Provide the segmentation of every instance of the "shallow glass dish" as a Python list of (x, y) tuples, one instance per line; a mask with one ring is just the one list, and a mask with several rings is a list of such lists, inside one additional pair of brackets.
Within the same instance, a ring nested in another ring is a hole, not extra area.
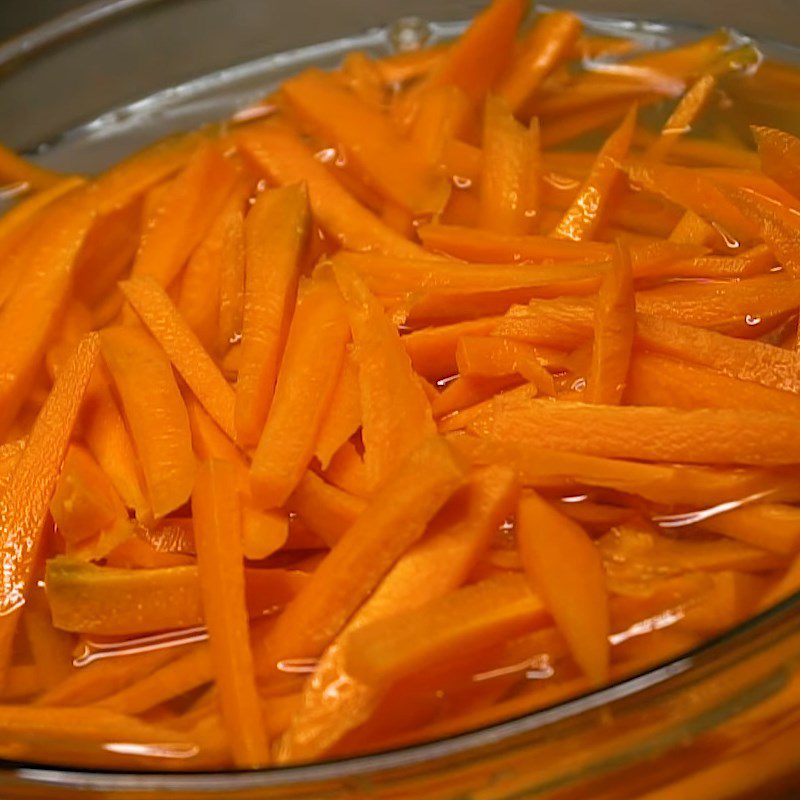
[[(675, 661), (591, 694), (516, 719), (435, 742), (357, 758), (255, 772), (190, 774), (101, 772), (0, 762), (0, 797), (4, 798), (213, 798), (419, 798), (423, 800), (509, 800), (514, 797), (559, 800), (719, 800), (723, 798), (798, 798), (800, 787), (800, 597), (796, 597)], [(455, 35), (482, 4), (471, 0), (337, 0), (99, 0), (0, 46), (0, 139), (48, 165), (72, 171), (97, 171), (156, 138), (223, 117), (259, 98), (288, 75), (309, 64), (332, 65), (352, 47), (385, 54), (397, 39), (397, 18), (420, 17), (410, 28), (431, 41)], [(638, 36), (655, 46), (698, 25), (731, 26), (758, 39), (768, 53), (787, 60), (800, 60), (800, 6), (793, 0), (699, 4), (685, 0), (571, 0), (563, 4), (586, 13), (590, 28)]]

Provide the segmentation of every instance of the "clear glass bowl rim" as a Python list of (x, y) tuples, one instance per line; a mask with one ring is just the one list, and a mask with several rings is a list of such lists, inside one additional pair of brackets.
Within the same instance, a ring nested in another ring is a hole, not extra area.
[[(0, 773), (13, 773), (25, 783), (90, 789), (94, 791), (145, 792), (160, 789), (205, 792), (288, 787), (367, 775), (419, 764), (448, 756), (464, 755), (565, 720), (574, 720), (599, 708), (658, 687), (665, 690), (688, 674), (710, 668), (723, 656), (728, 656), (752, 640), (796, 619), (800, 613), (800, 596), (799, 592), (780, 603), (682, 655), (648, 670), (570, 699), (521, 716), (436, 740), (366, 755), (257, 770), (238, 770), (198, 772), (101, 770), (14, 761), (0, 758)], [(38, 54), (91, 30), (169, 0), (93, 0), (0, 43), (0, 81), (6, 70), (34, 58)]]

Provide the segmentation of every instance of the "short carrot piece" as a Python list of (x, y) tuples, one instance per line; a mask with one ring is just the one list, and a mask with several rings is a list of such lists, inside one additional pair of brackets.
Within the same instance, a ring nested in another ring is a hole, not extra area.
[(608, 596), (601, 556), (591, 539), (580, 526), (558, 511), (534, 492), (525, 492), (520, 500), (517, 515), (517, 541), (524, 568), (533, 585), (541, 594), (559, 629), (569, 644), (574, 658), (588, 678), (597, 686), (608, 680), (610, 665), (610, 647), (608, 639), (610, 628)]
[(762, 126), (753, 126), (752, 131), (757, 144), (762, 171), (774, 180), (796, 198), (800, 198), (800, 139), (787, 132)]
[(272, 404), (254, 456), (251, 471), (251, 481), (254, 501), (262, 508), (268, 509), (282, 506), (297, 486), (313, 455), (321, 423), (332, 397), (342, 368), (349, 331), (346, 308), (334, 281), (318, 277), (302, 285), (289, 332)]
[[(143, 329), (115, 327), (104, 329), (101, 334), (103, 355), (121, 400), (123, 410), (141, 465), (153, 515), (158, 519), (184, 504), (189, 499), (195, 475), (195, 461), (187, 412), (168, 359), (156, 342)], [(146, 384), (141, 380), (142, 375), (148, 375)]]
[(251, 649), (245, 599), (243, 556), (241, 545), (241, 509), (238, 497), (237, 477), (233, 468), (224, 462), (208, 461), (200, 467), (192, 498), (201, 592), (204, 612), (209, 633), (212, 660), (220, 701), (220, 708), (230, 740), (234, 758), (238, 766), (250, 768), (266, 765), (271, 760), (255, 678), (253, 656)]
[(241, 359), (236, 388), (235, 424), (239, 441), (246, 447), (257, 444), (270, 408), (281, 358), (294, 306), (302, 258), (310, 223), (306, 190), (301, 184), (262, 193), (247, 216), (246, 231), (245, 301), (241, 348)]
[(25, 602), (25, 595), (35, 569), (49, 505), (85, 392), (99, 356), (99, 340), (93, 333), (81, 341), (73, 355), (60, 371), (55, 384), (36, 421), (15, 469), (0, 499), (0, 542), (3, 560), (3, 579), (0, 606), (3, 612), (0, 628), (0, 672), (5, 673), (9, 665), (14, 634)]

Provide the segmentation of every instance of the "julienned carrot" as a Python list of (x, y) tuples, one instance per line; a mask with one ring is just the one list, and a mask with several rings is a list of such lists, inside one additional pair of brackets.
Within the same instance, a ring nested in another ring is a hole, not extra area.
[(344, 265), (336, 265), (334, 269), (337, 282), (347, 302), (359, 377), (361, 412), (365, 462), (371, 484), (376, 486), (383, 482), (401, 459), (435, 431), (429, 402), (415, 376), (408, 356), (394, 327), (385, 316), (379, 302), (372, 296), (358, 276)]
[(516, 112), (533, 96), (545, 78), (567, 57), (577, 41), (582, 28), (581, 20), (573, 13), (555, 11), (541, 16), (525, 38), (512, 64), (500, 82), (499, 94), (506, 99), (512, 111)]
[(44, 357), (44, 352), (58, 314), (62, 309), (68, 295), (73, 267), (80, 248), (94, 216), (94, 210), (85, 191), (79, 191), (63, 197), (47, 209), (50, 228), (47, 236), (38, 240), (11, 295), (0, 310), (0, 431), (7, 430), (29, 391)]
[(533, 492), (526, 492), (520, 500), (517, 515), (518, 524), (517, 533), (519, 549), (526, 572), (536, 590), (540, 592), (560, 631), (568, 641), (575, 660), (594, 684), (601, 684), (608, 679), (610, 660), (609, 637), (610, 629), (608, 598), (602, 562), (596, 547), (583, 529)]
[(216, 145), (210, 143), (200, 146), (184, 169), (168, 188), (151, 218), (147, 222), (133, 268), (133, 275), (150, 277), (166, 288), (178, 276), (186, 260), (205, 235), (234, 185), (236, 174), (233, 166), (223, 156)]
[(541, 625), (548, 617), (541, 599), (529, 589), (524, 578), (518, 575), (509, 575), (472, 584), (412, 611), (374, 622), (355, 631), (348, 637), (345, 655), (345, 669), (357, 679), (379, 687), (387, 687), (430, 663), (488, 648), (505, 641), (510, 637)]
[(0, 499), (0, 539), (3, 555), (3, 579), (0, 603), (3, 613), (0, 629), (0, 668), (4, 675), (10, 663), (13, 638), (36, 562), (48, 511), (48, 505), (57, 481), (84, 395), (99, 355), (99, 342), (96, 335), (90, 335), (79, 344), (74, 354), (59, 373), (52, 391), (38, 416), (15, 469)]
[(536, 350), (530, 345), (499, 337), (475, 337), (467, 336), (461, 338), (456, 349), (456, 360), (460, 376), (497, 377), (517, 373), (536, 386), (541, 395), (555, 396), (555, 385), (552, 377), (539, 360)]
[(346, 307), (333, 279), (317, 277), (302, 285), (288, 335), (271, 407), (253, 459), (251, 477), (254, 501), (262, 508), (276, 508), (283, 505), (299, 482), (313, 455), (320, 426), (333, 394), (342, 368), (349, 331)]
[(385, 87), (383, 83), (383, 77), (376, 64), (371, 58), (362, 52), (356, 51), (347, 54), (342, 62), (341, 69), (345, 83), (361, 101), (370, 106), (380, 108), (385, 100)]
[(302, 184), (262, 193), (247, 216), (246, 239), (245, 297), (240, 366), (237, 378), (235, 420), (239, 441), (246, 446), (255, 445), (258, 441), (272, 401), (278, 370), (295, 300), (303, 250), (305, 246), (309, 227), (308, 197)]
[(713, 515), (700, 521), (699, 527), (764, 549), (779, 555), (788, 556), (796, 554), (800, 551), (800, 511), (793, 505), (764, 502), (756, 504), (748, 504), (724, 513)]
[(612, 404), (621, 402), (626, 383), (635, 330), (635, 301), (630, 252), (623, 246), (619, 246), (612, 268), (605, 277), (599, 291), (595, 311), (595, 335), (593, 345), (591, 366), (587, 377), (584, 397), (588, 402)]
[(770, 272), (777, 266), (777, 260), (767, 245), (757, 245), (736, 256), (705, 255), (683, 260), (669, 262), (648, 267), (647, 273), (638, 269), (636, 277), (674, 277), (719, 279), (752, 277)]
[(412, 141), (420, 150), (427, 163), (438, 168), (444, 159), (446, 149), (452, 146), (458, 136), (463, 135), (469, 121), (471, 109), (467, 95), (458, 87), (451, 84), (429, 89), (419, 99), (419, 106), (410, 135)]
[(367, 505), (365, 500), (328, 483), (314, 472), (308, 471), (300, 481), (287, 503), (288, 507), (315, 533), (329, 546), (333, 546), (356, 521), (364, 511)]
[(620, 126), (608, 139), (599, 152), (593, 167), (571, 207), (566, 212), (553, 234), (557, 238), (579, 241), (591, 239), (602, 221), (602, 216), (611, 199), (611, 193), (623, 160), (626, 158), (636, 122), (637, 110), (635, 105), (628, 113)]
[(0, 145), (0, 185), (22, 184), (29, 189), (37, 190), (51, 187), (64, 179), (62, 175), (39, 166), (17, 154), (7, 147)]
[(800, 424), (793, 417), (776, 413), (720, 409), (680, 410), (671, 408), (592, 406), (574, 402), (530, 399), (513, 405), (508, 403), (494, 414), (491, 409), (468, 426), (473, 433), (502, 441), (517, 441), (555, 449), (564, 441), (573, 440), (574, 452), (618, 458), (703, 464), (731, 464), (775, 466), (794, 463), (800, 453)]
[(665, 158), (676, 139), (691, 129), (696, 119), (708, 103), (716, 87), (716, 79), (711, 75), (706, 75), (699, 79), (684, 95), (662, 128), (660, 137), (649, 147), (646, 153), (647, 158), (655, 160), (661, 160)]
[(315, 454), (323, 469), (326, 469), (335, 453), (361, 426), (361, 407), (358, 365), (352, 351), (347, 349), (335, 388), (318, 433), (315, 450)]
[(313, 574), (307, 586), (286, 609), (271, 632), (258, 646), (257, 663), (262, 674), (275, 674), (286, 660), (320, 655), (353, 613), (407, 548), (421, 537), (428, 522), (464, 480), (464, 472), (441, 437), (432, 437), (425, 440), (401, 462), (399, 467), (375, 494), (364, 512), (337, 543)]
[(523, 376), (513, 373), (492, 377), (486, 377), (462, 375), (448, 382), (442, 391), (431, 402), (431, 406), (434, 417), (440, 418), (474, 406), (488, 400), (495, 395), (517, 385), (522, 382)]
[(483, 128), (483, 154), (480, 184), (480, 205), (479, 224), (481, 228), (507, 234), (523, 234), (533, 230), (539, 208), (540, 182), (540, 162), (537, 123), (528, 129), (516, 120), (505, 102), (497, 97), (489, 97), (485, 104)]
[(716, 241), (722, 237), (714, 227), (695, 211), (687, 209), (669, 236), (669, 240), (678, 243), (690, 243), (712, 247)]
[(627, 402), (635, 405), (650, 406), (665, 406), (688, 409), (699, 408), (723, 408), (744, 410), (751, 409), (791, 415), (800, 413), (800, 399), (797, 395), (727, 376), (710, 368), (651, 353), (637, 353), (631, 360), (629, 383), (625, 394)]
[[(167, 357), (153, 339), (141, 329), (116, 327), (104, 329), (101, 335), (104, 359), (113, 378), (140, 462), (153, 515), (159, 519), (182, 505), (189, 498), (194, 480), (195, 463), (186, 408)], [(142, 375), (149, 376), (145, 384), (141, 379)]]
[[(334, 643), (323, 654), (314, 680), (306, 686), (301, 707), (281, 741), (279, 759), (283, 761), (309, 758), (321, 755), (345, 734), (363, 722), (374, 708), (380, 693), (372, 687), (355, 681), (344, 672), (342, 657), (349, 635), (363, 625), (417, 608), (458, 588), (468, 577), (501, 521), (511, 512), (516, 495), (516, 486), (513, 473), (505, 467), (490, 467), (476, 472), (465, 489), (466, 499), (459, 492), (436, 521), (430, 534), (408, 551), (393, 567), (370, 598), (354, 616)], [(329, 696), (332, 685), (339, 687), (334, 702)]]
[[(218, 254), (219, 260), (219, 292), (217, 346), (219, 352), (225, 353), (242, 334), (245, 303), (246, 263), (246, 231), (241, 209), (252, 187), (252, 181), (240, 179), (240, 184), (233, 192), (216, 225), (212, 229), (209, 234), (209, 239), (222, 229), (219, 234), (221, 238)], [(199, 249), (194, 254), (193, 259), (199, 257)]]
[(318, 132), (325, 143), (342, 149), (349, 168), (355, 170), (367, 184), (377, 189), (388, 199), (415, 215), (437, 213), (444, 207), (449, 191), (448, 182), (429, 165), (409, 141), (401, 137), (387, 116), (379, 109), (368, 106), (339, 84), (333, 76), (319, 70), (312, 69), (286, 81), (281, 90), (291, 107), (304, 121), (308, 120), (313, 131)]
[(322, 473), (326, 481), (347, 492), (360, 497), (366, 497), (370, 496), (375, 487), (368, 468), (363, 456), (353, 441), (348, 440), (336, 451), (327, 468)]
[(327, 235), (349, 249), (371, 252), (380, 252), (409, 257), (426, 257), (425, 251), (384, 224), (381, 220), (360, 204), (344, 189), (297, 136), (290, 129), (267, 123), (237, 134), (237, 142), (244, 153), (251, 158), (259, 170), (281, 185), (289, 185), (303, 181), (307, 183), (309, 201), (315, 218)]
[(800, 140), (791, 134), (786, 132), (762, 126), (753, 126), (752, 129), (758, 148), (762, 171), (797, 198), (800, 198)]
[(175, 368), (211, 416), (230, 438), (236, 438), (234, 419), (235, 395), (232, 388), (163, 289), (154, 279), (145, 277), (135, 277), (120, 284), (123, 293), (169, 358)]
[(241, 535), (242, 520), (236, 473), (233, 467), (223, 462), (207, 461), (200, 467), (192, 498), (200, 584), (204, 614), (209, 633), (211, 655), (220, 701), (220, 706), (235, 761), (241, 767), (263, 766), (270, 761), (269, 746), (263, 724), (250, 643), (246, 604)]

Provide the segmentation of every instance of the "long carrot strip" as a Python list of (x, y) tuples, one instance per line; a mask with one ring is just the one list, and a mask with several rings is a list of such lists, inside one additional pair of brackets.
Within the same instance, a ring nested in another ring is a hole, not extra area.
[(608, 139), (599, 152), (592, 170), (583, 185), (576, 199), (564, 215), (553, 234), (557, 238), (579, 241), (592, 238), (601, 221), (603, 213), (610, 200), (610, 195), (622, 161), (627, 155), (636, 121), (636, 107), (630, 110), (620, 126)]
[(361, 426), (362, 421), (358, 365), (351, 350), (347, 350), (337, 382), (328, 407), (319, 429), (314, 453), (323, 469), (327, 468), (336, 452)]
[(721, 514), (715, 515), (701, 521), (700, 526), (704, 529), (759, 547), (779, 555), (790, 556), (800, 552), (800, 511), (794, 506), (777, 503), (757, 503), (743, 506)]
[(0, 667), (4, 674), (9, 664), (14, 633), (24, 604), (26, 591), (36, 566), (49, 504), (87, 386), (99, 355), (99, 343), (96, 335), (90, 335), (79, 344), (74, 354), (60, 372), (53, 389), (39, 414), (18, 463), (0, 499), (0, 539), (3, 556), (2, 608), (4, 613), (0, 627)]
[(287, 659), (318, 656), (330, 643), (348, 619), (407, 548), (421, 537), (428, 522), (464, 480), (463, 470), (453, 457), (447, 445), (438, 436), (424, 440), (403, 462), (397, 470), (374, 495), (366, 510), (333, 548), (313, 574), (307, 586), (287, 608), (278, 620), (274, 629), (260, 644), (256, 657), (261, 673), (274, 674)]
[(800, 198), (800, 140), (792, 134), (763, 126), (753, 126), (752, 130), (758, 147), (761, 168), (763, 172), (774, 180), (796, 198)]
[(257, 444), (270, 407), (282, 352), (295, 299), (302, 252), (305, 245), (309, 223), (307, 194), (301, 185), (262, 193), (248, 215), (246, 223), (247, 250), (245, 284), (245, 299), (240, 366), (237, 379), (235, 419), (238, 438), (244, 446)]
[(30, 189), (47, 189), (65, 178), (61, 174), (39, 166), (17, 154), (7, 147), (0, 145), (0, 185), (15, 184), (21, 184)]
[(300, 181), (307, 182), (309, 202), (315, 218), (325, 233), (348, 249), (370, 252), (382, 252), (409, 257), (424, 256), (422, 249), (387, 226), (377, 217), (357, 202), (315, 158), (312, 152), (290, 131), (273, 124), (266, 124), (238, 134), (237, 141), (243, 152), (251, 158), (259, 170), (281, 185), (290, 185)]
[(220, 699), (220, 704), (235, 762), (242, 767), (262, 766), (270, 761), (269, 747), (264, 727), (255, 679), (245, 600), (243, 557), (241, 546), (241, 515), (235, 470), (224, 462), (207, 461), (200, 469), (192, 497), (201, 592), (204, 612), (209, 633), (212, 663)]
[(625, 389), (635, 329), (635, 302), (630, 254), (624, 246), (620, 246), (612, 268), (601, 285), (595, 310), (595, 335), (592, 352), (592, 360), (584, 395), (588, 402), (611, 404), (620, 403)]
[(331, 399), (340, 374), (349, 332), (346, 309), (335, 283), (329, 279), (317, 278), (302, 286), (292, 321), (271, 407), (253, 459), (251, 477), (254, 500), (263, 508), (276, 508), (283, 505), (299, 482), (313, 455), (321, 422)]
[(536, 442), (539, 446), (556, 448), (565, 441), (570, 441), (575, 452), (612, 457), (657, 461), (709, 464), (778, 465), (795, 463), (800, 451), (800, 424), (792, 417), (775, 413), (720, 409), (680, 410), (668, 408), (589, 406), (573, 402), (529, 399), (514, 406), (508, 403), (495, 414), (490, 410), (468, 426), (473, 432), (503, 441)]
[[(191, 435), (186, 408), (167, 357), (151, 337), (140, 329), (117, 327), (104, 329), (101, 335), (104, 358), (114, 381), (142, 468), (153, 515), (158, 519), (184, 504), (190, 495), (194, 479), (195, 461), (191, 445)], [(149, 376), (146, 385), (141, 379), (142, 374)]]
[(445, 156), (446, 149), (452, 146), (457, 137), (463, 135), (466, 130), (471, 110), (469, 100), (462, 90), (452, 84), (430, 89), (419, 98), (419, 106), (410, 135), (412, 141), (420, 150), (427, 163), (438, 168)]
[(607, 590), (600, 554), (583, 529), (555, 509), (535, 493), (529, 492), (522, 495), (517, 512), (517, 540), (525, 570), (537, 591), (541, 592), (547, 607), (568, 643), (575, 659), (593, 683), (601, 684), (608, 678), (610, 661), (609, 636), (610, 626)]

